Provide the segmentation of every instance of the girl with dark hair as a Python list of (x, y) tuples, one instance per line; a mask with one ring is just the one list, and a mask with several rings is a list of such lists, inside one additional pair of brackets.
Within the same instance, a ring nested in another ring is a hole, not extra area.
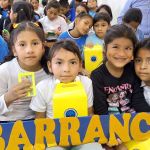
[[(92, 84), (91, 79), (85, 76), (79, 75), (80, 70), (81, 72), (82, 65), (82, 61), (79, 49), (77, 45), (72, 41), (68, 40), (63, 40), (55, 43), (51, 48), (48, 55), (48, 61), (47, 63), (49, 71), (53, 75), (49, 77), (49, 78), (42, 81), (37, 85), (37, 92), (38, 90), (37, 96), (32, 99), (30, 106), (31, 109), (35, 111), (36, 117), (37, 118), (53, 118), (54, 114), (53, 105), (53, 101), (52, 101), (55, 88), (57, 83), (59, 82), (63, 83), (67, 83), (75, 81), (81, 81), (81, 85), (82, 84), (84, 89), (87, 96), (87, 100), (88, 106), (85, 106), (88, 112), (88, 116), (93, 114), (93, 109), (92, 104), (93, 106), (93, 101)], [(49, 150), (65, 150), (70, 149), (75, 150), (73, 149), (86, 150), (92, 150), (90, 149), (98, 150), (102, 150), (102, 148), (101, 144), (93, 142), (94, 143), (83, 144), (78, 146), (64, 147), (58, 147), (60, 146), (54, 147), (50, 147), (46, 149)]]
[[(134, 72), (134, 66), (132, 62), (131, 61), (133, 58), (133, 54), (137, 40), (135, 35), (132, 29), (129, 27), (125, 25), (121, 24), (122, 25), (115, 25), (108, 29), (104, 38), (105, 48), (105, 58), (104, 63), (95, 70), (92, 72), (91, 77), (93, 85), (94, 101), (94, 113), (99, 115), (106, 114), (111, 114), (141, 112), (148, 112), (150, 111), (150, 107), (146, 102), (144, 98), (143, 92), (141, 86), (140, 88), (140, 83)], [(122, 143), (116, 147), (121, 150), (122, 147), (126, 148), (125, 147)]]
[(83, 48), (85, 44), (86, 39), (88, 35), (87, 35), (93, 24), (93, 18), (87, 13), (80, 13), (76, 18), (75, 20), (73, 29), (67, 30), (69, 31), (64, 32), (61, 34), (60, 35), (58, 38), (59, 40), (64, 39), (69, 39), (75, 41), (79, 48), (82, 55), (83, 55)]
[(7, 26), (6, 24), (4, 28), (8, 30), (8, 32), (5, 32), (3, 35), (4, 39), (7, 41), (9, 41), (10, 35), (10, 27), (11, 27), (13, 23), (19, 23), (25, 21), (35, 21), (35, 20), (32, 7), (30, 6), (33, 6), (29, 3), (25, 1), (20, 1), (13, 3), (13, 4), (11, 8), (9, 18), (10, 20), (9, 21), (11, 22), (7, 22)]
[(106, 4), (102, 4), (104, 5), (100, 5), (97, 9), (96, 12), (98, 13), (102, 13), (100, 12), (107, 13), (110, 17), (112, 22), (113, 17), (111, 8), (107, 5)]
[(33, 72), (35, 73), (35, 80), (36, 84), (40, 81), (45, 78), (47, 78), (47, 75), (43, 69), (43, 65), (47, 62), (44, 59), (45, 50), (44, 47), (44, 40), (45, 42), (44, 34), (43, 30), (38, 26), (40, 25), (30, 22), (24, 22), (19, 24), (15, 24), (10, 37), (12, 53), (8, 62), (3, 63), (0, 67), (0, 76), (3, 78), (0, 78), (0, 120), (3, 121), (12, 121), (19, 120), (30, 119), (34, 118), (34, 114), (32, 110), (30, 109), (29, 108), (31, 97), (27, 97), (27, 91), (28, 93), (31, 89), (31, 82), (28, 80), (22, 80), (22, 82), (18, 83), (18, 74), (20, 73)]

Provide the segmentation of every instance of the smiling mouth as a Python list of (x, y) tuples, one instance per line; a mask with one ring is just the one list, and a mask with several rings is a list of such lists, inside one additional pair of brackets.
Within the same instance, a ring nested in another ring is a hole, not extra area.
[(148, 73), (141, 73), (141, 72), (138, 74), (145, 76), (146, 75), (147, 77)]
[(115, 58), (116, 60), (121, 61), (125, 61), (127, 59), (125, 58)]

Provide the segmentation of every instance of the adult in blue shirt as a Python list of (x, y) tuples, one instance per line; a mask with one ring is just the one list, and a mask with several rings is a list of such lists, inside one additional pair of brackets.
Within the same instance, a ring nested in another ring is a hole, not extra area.
[(2, 36), (0, 36), (0, 62), (1, 64), (4, 60), (5, 56), (7, 56), (9, 52), (8, 46), (4, 39), (3, 40)]
[(150, 14), (150, 0), (127, 0), (118, 17), (118, 23), (121, 23), (122, 21), (122, 19), (124, 15), (129, 8), (139, 8), (142, 12), (142, 17), (143, 15), (142, 21), (139, 27), (140, 31), (141, 29), (144, 34), (145, 39), (146, 38), (150, 37), (150, 16), (149, 18)]

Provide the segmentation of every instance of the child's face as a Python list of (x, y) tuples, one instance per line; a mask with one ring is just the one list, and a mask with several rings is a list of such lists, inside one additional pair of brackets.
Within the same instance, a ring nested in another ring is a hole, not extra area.
[(60, 80), (60, 82), (66, 83), (74, 81), (76, 77), (81, 70), (81, 63), (77, 55), (73, 53), (62, 48), (61, 49), (55, 52), (53, 57), (51, 61), (52, 62), (48, 62), (48, 67), (50, 72), (54, 74), (55, 78)]
[(110, 67), (118, 69), (117, 68), (123, 69), (125, 65), (129, 63), (132, 60), (133, 56), (133, 45), (132, 41), (126, 38), (122, 38), (124, 37), (120, 38), (117, 38), (112, 41), (112, 42), (107, 45), (106, 56), (108, 61), (107, 61), (110, 66)]
[(86, 17), (82, 18), (77, 18), (75, 22), (75, 27), (79, 33), (80, 35), (84, 35), (88, 33), (91, 28), (93, 24), (93, 20), (89, 17)]
[(107, 10), (105, 8), (101, 8), (99, 11), (99, 13), (105, 13), (109, 14)]
[(79, 5), (80, 6), (76, 7), (76, 17), (79, 13), (83, 12), (87, 13), (86, 9), (83, 7)]
[(69, 7), (60, 7), (60, 14), (62, 14), (66, 15), (69, 10)]
[(1, 7), (4, 9), (8, 7), (10, 3), (9, 0), (1, 0)]
[(59, 10), (52, 7), (47, 10), (47, 15), (49, 19), (49, 20), (53, 21), (54, 20), (58, 17), (59, 13)]
[(135, 70), (138, 77), (148, 85), (150, 86), (150, 50), (143, 48), (139, 50), (135, 59)]
[(93, 9), (97, 7), (97, 1), (95, 0), (88, 0), (87, 2), (87, 6), (91, 9)]
[(41, 69), (40, 61), (43, 55), (45, 50), (44, 49), (43, 44), (35, 32), (29, 31), (23, 31), (19, 33), (16, 39), (15, 43), (13, 47), (13, 50), (14, 56), (17, 56), (18, 60), (19, 63), (22, 68), (29, 71), (32, 70), (30, 71), (38, 70), (40, 66)]
[(110, 26), (109, 25), (106, 21), (102, 20), (99, 21), (94, 24), (94, 30), (96, 34), (99, 38), (103, 39), (106, 33), (106, 32)]
[(139, 23), (134, 21), (132, 21), (129, 23), (127, 24), (132, 28), (134, 32), (136, 31), (139, 25)]
[(36, 0), (32, 0), (31, 3), (34, 8), (34, 10), (37, 10), (39, 6), (39, 2)]

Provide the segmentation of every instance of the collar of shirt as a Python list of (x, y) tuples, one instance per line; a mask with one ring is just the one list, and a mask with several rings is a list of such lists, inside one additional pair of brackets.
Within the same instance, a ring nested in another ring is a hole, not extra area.
[[(60, 82), (60, 80), (59, 79), (55, 79), (55, 84), (61, 83)], [(74, 81), (80, 81), (79, 75), (78, 77), (77, 75)]]

